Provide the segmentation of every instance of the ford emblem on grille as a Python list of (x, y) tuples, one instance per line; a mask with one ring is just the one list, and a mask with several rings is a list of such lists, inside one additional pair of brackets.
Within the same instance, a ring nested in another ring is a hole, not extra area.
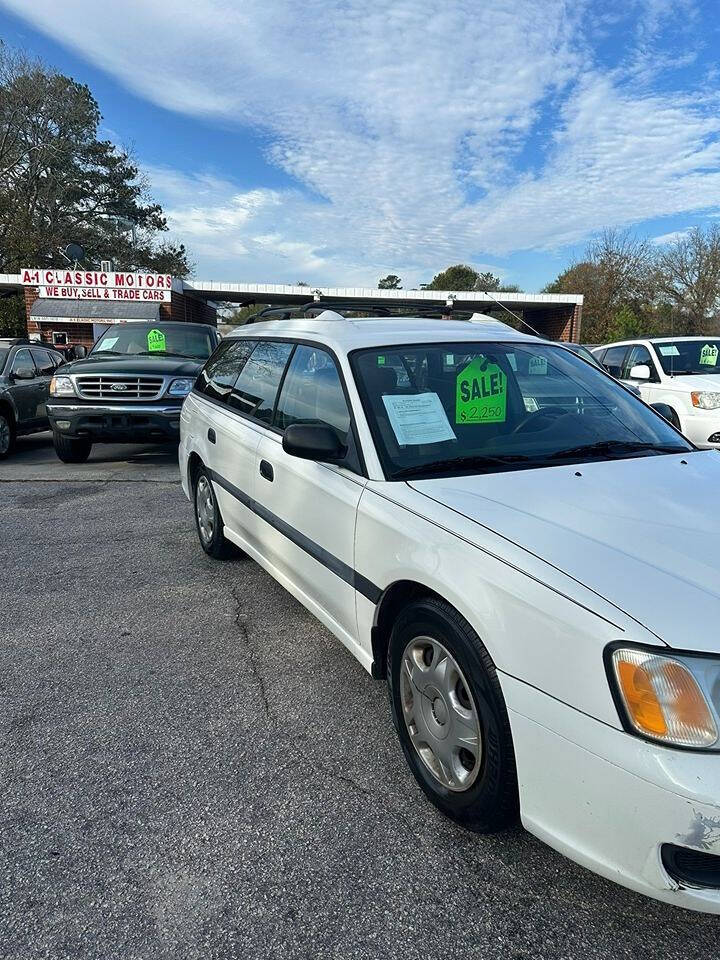
[(110, 386), (113, 391), (127, 391), (127, 385), (123, 383), (115, 383)]

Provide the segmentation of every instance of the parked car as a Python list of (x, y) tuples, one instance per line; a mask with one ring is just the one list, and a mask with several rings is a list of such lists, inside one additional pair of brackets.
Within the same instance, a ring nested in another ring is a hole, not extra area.
[(129, 322), (110, 326), (86, 357), (69, 364), (52, 379), (48, 409), (56, 453), (63, 462), (77, 463), (86, 461), (95, 442), (107, 442), (178, 441), (180, 409), (201, 368), (219, 342), (217, 331), (209, 325), (180, 322), (141, 323)]
[(225, 339), (201, 373), (181, 412), (180, 473), (184, 491), (193, 504), (200, 546), (211, 557), (226, 558), (239, 549), (256, 560), (312, 612), (374, 676), (388, 681), (392, 715), (406, 760), (424, 793), (443, 813), (475, 831), (493, 830), (520, 818), (527, 829), (579, 863), (647, 895), (690, 908), (720, 913), (720, 642), (717, 629), (720, 458), (698, 450), (665, 420), (601, 370), (564, 348), (496, 325), (395, 317), (348, 320), (328, 310), (318, 317), (256, 323)]
[(51, 378), (56, 368), (64, 362), (64, 358), (60, 352), (48, 345), (33, 342), (24, 338), (2, 338), (0, 342), (0, 460), (5, 458), (12, 452), (17, 436), (48, 430), (50, 426), (46, 406)]
[(670, 421), (700, 448), (720, 448), (720, 377), (715, 378), (720, 372), (720, 339), (711, 337), (679, 337), (642, 339), (609, 344), (594, 349), (593, 353), (609, 373), (625, 384), (638, 389), (641, 397), (647, 403), (668, 405)]

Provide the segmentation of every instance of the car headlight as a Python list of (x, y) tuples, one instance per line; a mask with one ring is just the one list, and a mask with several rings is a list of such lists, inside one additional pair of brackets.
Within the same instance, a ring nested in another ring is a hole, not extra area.
[(171, 382), (168, 388), (167, 393), (172, 396), (188, 396), (194, 385), (194, 379), (190, 378), (177, 378)]
[(701, 749), (719, 749), (720, 707), (720, 657), (676, 653), (665, 648), (644, 648), (626, 645), (621, 642), (610, 646), (606, 654), (610, 682), (626, 729), (658, 742), (674, 746)]
[(720, 393), (714, 392), (700, 391), (691, 393), (691, 397), (693, 406), (701, 409), (710, 410), (720, 408)]
[(76, 396), (75, 388), (71, 379), (69, 376), (54, 376), (51, 380), (49, 389), (50, 395), (59, 397), (68, 396)]

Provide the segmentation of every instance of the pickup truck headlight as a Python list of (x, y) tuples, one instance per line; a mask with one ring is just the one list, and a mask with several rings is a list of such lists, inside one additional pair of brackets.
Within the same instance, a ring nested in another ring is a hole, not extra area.
[(693, 406), (701, 409), (710, 410), (720, 408), (720, 393), (716, 392), (699, 391), (691, 393), (691, 397)]
[(620, 644), (612, 644), (605, 655), (613, 691), (626, 728), (647, 738), (672, 746), (700, 749), (719, 749), (720, 707), (720, 657), (676, 653), (664, 648), (644, 648)]
[(177, 378), (170, 383), (167, 392), (168, 395), (177, 397), (182, 396), (187, 396), (193, 388), (195, 380), (191, 378)]
[(75, 388), (71, 379), (69, 376), (54, 376), (51, 380), (49, 391), (51, 396), (66, 397), (76, 396)]

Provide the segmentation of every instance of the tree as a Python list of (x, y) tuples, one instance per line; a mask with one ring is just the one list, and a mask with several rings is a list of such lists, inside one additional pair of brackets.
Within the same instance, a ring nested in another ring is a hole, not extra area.
[(25, 304), (23, 295), (12, 294), (0, 297), (0, 337), (18, 337), (27, 335), (27, 329)]
[(674, 316), (676, 333), (695, 334), (716, 333), (720, 317), (720, 226), (714, 224), (706, 230), (695, 228), (674, 240), (662, 249), (657, 256), (655, 276), (660, 297), (670, 305)]
[(380, 279), (378, 282), (378, 289), (402, 289), (401, 284), (401, 278), (394, 274), (390, 274), (385, 277)]
[(606, 229), (588, 243), (583, 259), (575, 262), (543, 290), (549, 293), (580, 293), (584, 294), (583, 321), (583, 337), (592, 342), (608, 341), (610, 326), (618, 313), (626, 304), (643, 322), (651, 312), (654, 297), (652, 252), (646, 239), (638, 238), (628, 232)]
[(110, 258), (122, 269), (149, 269), (187, 277), (191, 268), (184, 246), (159, 241), (158, 236), (168, 229), (161, 207), (148, 196), (148, 186), (128, 152), (117, 148), (111, 141), (98, 139), (100, 109), (89, 88), (21, 54), (11, 52), (0, 41), (0, 272), (16, 272), (22, 265), (66, 266), (60, 250), (72, 241), (84, 246), (88, 265)]
[(423, 289), (434, 290), (461, 291), (472, 291), (479, 277), (479, 273), (467, 264), (458, 264), (449, 267), (435, 276), (431, 283), (427, 284)]

